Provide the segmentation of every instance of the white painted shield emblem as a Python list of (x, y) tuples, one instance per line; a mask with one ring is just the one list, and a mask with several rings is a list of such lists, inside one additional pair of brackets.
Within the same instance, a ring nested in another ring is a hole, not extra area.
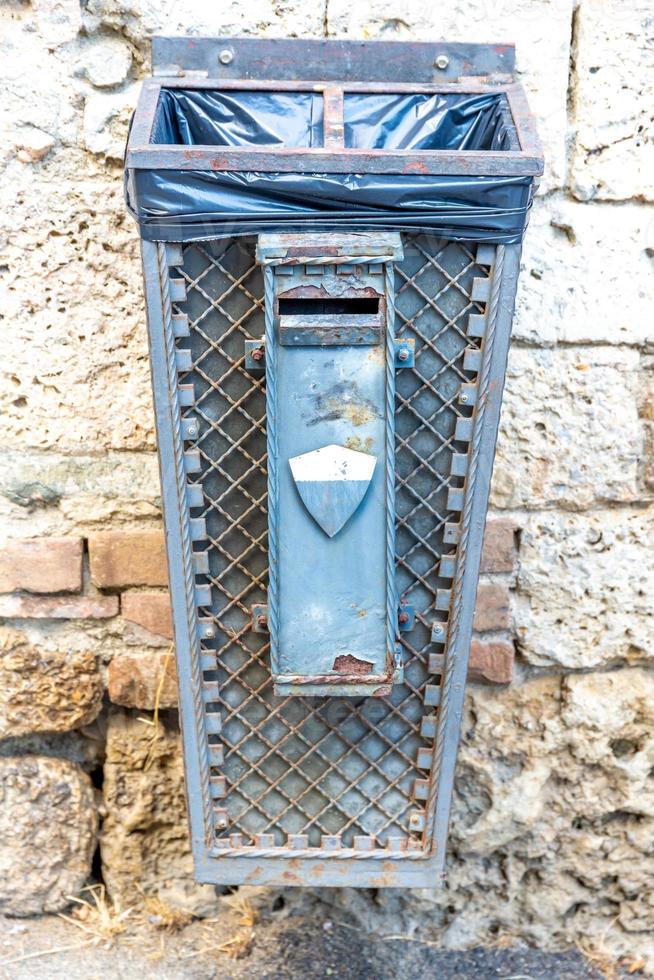
[(340, 531), (362, 502), (372, 478), (377, 457), (336, 445), (329, 445), (322, 448), (293, 457), (289, 461), (294, 480), (305, 507), (320, 527), (329, 537), (333, 537)]

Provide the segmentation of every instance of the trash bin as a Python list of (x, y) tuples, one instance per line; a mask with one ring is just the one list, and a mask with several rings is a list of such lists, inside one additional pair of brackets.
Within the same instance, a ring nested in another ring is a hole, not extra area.
[(153, 39), (153, 78), (145, 80), (126, 149), (126, 200), (140, 228), (192, 843), (197, 879), (204, 882), (431, 887), (441, 880), (486, 510), (522, 239), (542, 156), (522, 91), (514, 79), (512, 46), (164, 37)]

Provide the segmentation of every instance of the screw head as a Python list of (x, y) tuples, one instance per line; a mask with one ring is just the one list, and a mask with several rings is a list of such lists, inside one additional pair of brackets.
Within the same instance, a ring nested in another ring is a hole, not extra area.
[(434, 625), (432, 629), (432, 632), (437, 635), (439, 635), (443, 632), (442, 627), (443, 626), (438, 625)]
[(259, 614), (256, 618), (256, 623), (259, 628), (265, 628), (267, 624), (267, 618), (265, 614)]
[(193, 437), (197, 435), (197, 428), (194, 426), (190, 426), (187, 430), (189, 436)]
[(255, 348), (251, 353), (251, 358), (255, 361), (259, 361), (263, 359), (264, 355), (264, 351), (263, 347)]
[(213, 627), (209, 626), (205, 627), (205, 628), (203, 632), (203, 636), (208, 639), (213, 638), (214, 634), (214, 632)]
[(219, 55), (219, 60), (221, 64), (225, 65), (229, 65), (233, 61), (234, 55), (232, 51), (228, 49), (223, 49)]
[(449, 65), (449, 58), (446, 54), (442, 54), (437, 56), (434, 63), (436, 67), (440, 70), (445, 70)]
[(409, 349), (406, 347), (400, 347), (397, 356), (399, 361), (404, 362), (408, 360), (410, 355)]
[(399, 613), (398, 619), (399, 623), (404, 624), (408, 623), (410, 619), (409, 612), (403, 611)]
[(461, 393), (459, 397), (459, 401), (464, 404), (468, 402), (469, 398), (468, 394), (464, 392), (465, 393)]

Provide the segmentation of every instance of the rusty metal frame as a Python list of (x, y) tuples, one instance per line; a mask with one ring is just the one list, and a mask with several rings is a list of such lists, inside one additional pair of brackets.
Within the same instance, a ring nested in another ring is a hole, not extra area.
[[(463, 168), (468, 175), (538, 176), (543, 172), (542, 151), (522, 86), (513, 79), (513, 47), (509, 45), (415, 45), (393, 42), (300, 41), (296, 40), (155, 38), (152, 45), (156, 72), (169, 71), (169, 75), (144, 81), (127, 148), (126, 163), (127, 169), (150, 169), (348, 173), (457, 174)], [(422, 93), (497, 93), (505, 96), (519, 148), (502, 151), (466, 151), (465, 155), (449, 150), (394, 151), (347, 148), (343, 145), (343, 96), (345, 92)], [(316, 91), (324, 93), (324, 147), (317, 148), (183, 146), (156, 145), (151, 142), (161, 90), (165, 88), (232, 90)], [(451, 53), (445, 57), (466, 71), (455, 76), (449, 68), (442, 74), (433, 64), (444, 48)], [(200, 77), (192, 66), (207, 60), (206, 50), (215, 55), (211, 77)], [(220, 72), (220, 49), (232, 52), (234, 70)], [(370, 73), (375, 64), (384, 76), (388, 63), (393, 63), (395, 79), (382, 81)], [(315, 79), (302, 77), (302, 68), (321, 69)], [(431, 59), (431, 71), (419, 70), (424, 58)], [(176, 51), (179, 64), (165, 60)], [(240, 63), (244, 76), (233, 76)], [(287, 57), (293, 58), (291, 75), (288, 70)], [(254, 80), (246, 69), (257, 74)], [(333, 74), (342, 68), (344, 75)]]
[[(160, 79), (144, 81), (127, 149), (126, 166), (130, 169), (153, 169), (239, 171), (243, 170), (309, 173), (314, 172), (337, 173), (361, 172), (446, 175), (461, 173), (462, 155), (454, 151), (440, 150), (402, 151), (347, 148), (333, 141), (321, 148), (237, 147), (155, 145), (150, 142), (161, 90), (165, 88), (208, 88), (216, 90), (326, 90), (324, 83), (285, 84), (277, 81), (260, 82), (236, 81)], [(473, 175), (537, 176), (543, 173), (542, 153), (521, 85), (515, 82), (500, 85), (475, 83), (427, 86), (399, 85), (377, 86), (342, 82), (341, 91), (370, 91), (423, 93), (458, 92), (473, 94), (493, 92), (502, 94), (506, 97), (521, 150), (500, 151), (465, 151), (465, 173)], [(337, 132), (337, 124), (331, 121), (330, 133)]]

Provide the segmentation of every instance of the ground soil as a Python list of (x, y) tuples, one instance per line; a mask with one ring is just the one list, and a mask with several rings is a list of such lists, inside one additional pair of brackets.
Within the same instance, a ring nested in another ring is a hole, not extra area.
[(264, 980), (331, 977), (337, 980), (422, 980), (427, 977), (442, 980), (601, 980), (609, 974), (588, 961), (577, 949), (551, 954), (500, 942), (493, 947), (451, 952), (407, 937), (385, 938), (365, 934), (362, 930), (329, 918), (283, 910), (250, 914), (247, 908), (236, 908), (218, 921), (194, 921), (172, 932), (157, 915), (139, 909), (124, 922), (124, 931), (110, 938), (107, 933), (117, 927), (110, 917), (104, 927), (95, 913), (73, 924), (55, 915), (30, 919), (0, 919), (0, 977), (4, 980), (92, 980), (108, 978), (115, 980)]

